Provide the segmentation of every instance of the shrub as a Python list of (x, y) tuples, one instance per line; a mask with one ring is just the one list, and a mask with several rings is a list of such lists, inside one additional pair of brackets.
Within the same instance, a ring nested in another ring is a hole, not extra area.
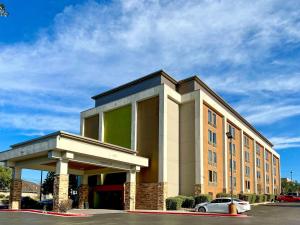
[(193, 208), (195, 205), (195, 199), (192, 197), (186, 197), (184, 196), (182, 204), (182, 208)]
[(171, 197), (166, 199), (166, 206), (167, 210), (177, 210), (181, 208), (183, 202), (183, 198), (179, 196), (175, 197)]
[(262, 202), (267, 202), (268, 201), (268, 197), (265, 193), (265, 195), (263, 195), (262, 200)]
[(29, 197), (23, 197), (21, 201), (21, 208), (24, 209), (41, 209), (41, 204), (40, 206), (39, 202)]
[(255, 202), (256, 200), (256, 195), (254, 194), (240, 194), (239, 197), (239, 199), (246, 201), (247, 201), (251, 204)]
[(63, 201), (58, 204), (58, 211), (61, 212), (66, 212), (72, 208), (72, 200), (70, 199)]
[[(231, 197), (231, 194), (229, 193), (217, 193), (216, 197), (218, 198), (225, 197)], [(238, 196), (237, 195), (233, 195), (233, 198), (238, 198)]]
[(6, 198), (5, 197), (5, 195), (4, 194), (0, 194), (0, 199)]
[(194, 197), (195, 199), (195, 204), (204, 203), (202, 202), (207, 202), (211, 201), (212, 198), (211, 195), (201, 194), (203, 195), (199, 195)]
[(260, 203), (263, 202), (264, 198), (264, 195), (260, 194), (261, 195), (256, 195), (256, 200), (255, 201), (256, 203)]

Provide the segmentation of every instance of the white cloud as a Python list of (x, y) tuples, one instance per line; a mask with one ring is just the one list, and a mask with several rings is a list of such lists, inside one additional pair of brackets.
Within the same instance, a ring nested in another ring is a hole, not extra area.
[(0, 113), (0, 123), (2, 128), (16, 128), (21, 130), (34, 131), (52, 131), (63, 130), (67, 131), (78, 132), (79, 128), (79, 117), (61, 116), (46, 115), (38, 114), (32, 114), (12, 113)]
[[(40, 107), (51, 112), (67, 112), (75, 116), (77, 110), (83, 106), (82, 102), (89, 101), (89, 96), (94, 94), (99, 88), (107, 88), (127, 82), (141, 75), (149, 73), (161, 68), (165, 69), (179, 78), (189, 73), (201, 73), (202, 68), (214, 68), (229, 65), (235, 68), (240, 67), (250, 68), (264, 63), (273, 53), (273, 49), (288, 43), (300, 43), (300, 25), (299, 20), (300, 8), (294, 7), (297, 1), (285, 1), (283, 5), (281, 0), (253, 1), (216, 1), (210, 0), (198, 1), (194, 0), (162, 1), (155, 0), (147, 1), (129, 0), (131, 1), (115, 1), (106, 5), (92, 1), (79, 5), (66, 7), (62, 12), (55, 17), (53, 25), (41, 33), (36, 41), (29, 43), (19, 43), (1, 46), (0, 59), (0, 96), (9, 95), (7, 99), (13, 99), (14, 93), (19, 93), (18, 102), (34, 109)], [(253, 81), (249, 83), (249, 76), (246, 71), (230, 78), (220, 80), (221, 74), (215, 75), (218, 82), (214, 82), (211, 86), (221, 90), (226, 90), (228, 84), (233, 82), (236, 87), (241, 87), (249, 92), (256, 89), (289, 90), (299, 89), (299, 73), (288, 79), (278, 74), (278, 83), (273, 82), (269, 73), (266, 79), (255, 77), (263, 82)], [(14, 118), (10, 117), (10, 113), (3, 106), (9, 105), (8, 101), (0, 99), (1, 110), (6, 118), (0, 126), (12, 126), (21, 129), (29, 125), (30, 129), (41, 130), (48, 129), (47, 119), (55, 124), (51, 129), (61, 129), (74, 130), (76, 123), (65, 118), (54, 117), (49, 114), (35, 116), (26, 124), (22, 121), (28, 121), (22, 113), (14, 114)], [(41, 95), (52, 96), (44, 102), (40, 102)], [(69, 106), (70, 99), (80, 103)], [(253, 121), (262, 121), (253, 115)], [(34, 96), (35, 92), (40, 95)]]
[(274, 145), (275, 149), (279, 149), (294, 148), (300, 148), (300, 137), (274, 137), (270, 139)]

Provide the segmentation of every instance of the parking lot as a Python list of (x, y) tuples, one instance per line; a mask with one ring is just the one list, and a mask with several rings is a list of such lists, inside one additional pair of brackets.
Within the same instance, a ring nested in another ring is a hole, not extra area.
[(282, 203), (274, 205), (265, 205), (255, 206), (251, 212), (247, 213), (250, 217), (242, 218), (214, 217), (198, 216), (174, 215), (152, 215), (119, 213), (113, 214), (109, 214), (95, 215), (91, 217), (79, 218), (66, 218), (42, 215), (26, 213), (22, 213), (4, 212), (0, 213), (0, 225), (34, 225), (38, 224), (49, 225), (88, 225), (105, 224), (109, 225), (120, 224), (125, 225), (129, 224), (134, 225), (154, 225), (158, 224), (167, 225), (173, 225), (182, 224), (197, 225), (201, 224), (222, 225), (226, 224), (235, 225), (241, 224), (254, 225), (260, 224), (267, 225), (300, 225), (300, 203)]

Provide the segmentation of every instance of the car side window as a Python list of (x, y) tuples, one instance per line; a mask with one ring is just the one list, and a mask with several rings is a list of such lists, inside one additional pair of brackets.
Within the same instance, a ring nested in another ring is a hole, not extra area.
[(227, 203), (232, 201), (229, 199), (222, 199), (222, 203)]
[(217, 199), (213, 200), (209, 203), (218, 203)]

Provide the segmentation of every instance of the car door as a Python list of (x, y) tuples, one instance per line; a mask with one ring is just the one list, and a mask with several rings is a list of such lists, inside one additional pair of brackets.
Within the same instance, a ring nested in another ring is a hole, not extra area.
[(207, 207), (207, 211), (210, 212), (219, 212), (220, 208), (220, 199), (216, 199), (214, 200), (209, 203), (208, 203)]
[(219, 212), (226, 213), (230, 212), (229, 211), (229, 205), (231, 202), (231, 200), (229, 199), (221, 199), (221, 203), (219, 203)]

